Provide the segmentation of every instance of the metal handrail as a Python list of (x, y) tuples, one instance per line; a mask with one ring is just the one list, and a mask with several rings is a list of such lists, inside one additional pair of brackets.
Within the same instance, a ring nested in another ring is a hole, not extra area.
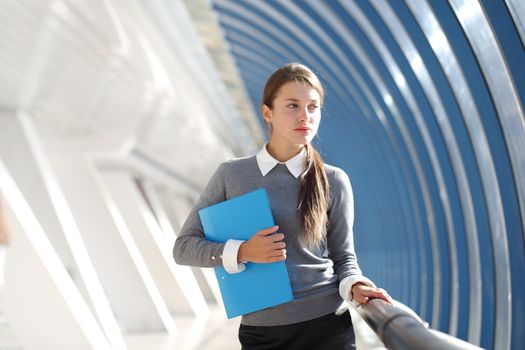
[(359, 314), (376, 333), (387, 348), (393, 350), (408, 350), (413, 349), (440, 350), (444, 349), (457, 350), (476, 350), (481, 348), (457, 338), (438, 331), (429, 329), (424, 323), (413, 314), (401, 308), (390, 304), (380, 299), (373, 299), (356, 309)]

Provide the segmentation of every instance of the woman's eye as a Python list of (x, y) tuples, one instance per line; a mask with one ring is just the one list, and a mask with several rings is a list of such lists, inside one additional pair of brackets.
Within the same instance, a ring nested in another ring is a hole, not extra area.
[(316, 105), (311, 105), (310, 104), (309, 109), (314, 110), (318, 108), (320, 106)]
[(289, 104), (288, 107), (291, 108), (297, 108), (297, 104)]

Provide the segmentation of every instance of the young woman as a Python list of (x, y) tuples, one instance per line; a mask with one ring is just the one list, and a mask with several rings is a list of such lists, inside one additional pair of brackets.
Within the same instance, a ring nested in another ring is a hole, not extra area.
[[(306, 66), (296, 63), (290, 63), (276, 70), (267, 81), (263, 94), (262, 115), (270, 130), (270, 139), (257, 155), (229, 160), (220, 164), (183, 226), (174, 246), (174, 260), (180, 264), (204, 267), (223, 265), (228, 273), (242, 273), (245, 262), (268, 263), (285, 260), (295, 298), (291, 302), (242, 316), (239, 337), (243, 349), (355, 349), (355, 338), (349, 313), (343, 300), (364, 304), (371, 298), (380, 298), (392, 302), (387, 293), (361, 274), (354, 249), (352, 228), (354, 216), (352, 188), (347, 174), (339, 168), (325, 164), (311, 143), (319, 127), (324, 96), (324, 90), (316, 75)], [(276, 226), (259, 231), (248, 241), (229, 240), (225, 243), (215, 243), (205, 239), (198, 214), (199, 209), (260, 188), (266, 188)]]

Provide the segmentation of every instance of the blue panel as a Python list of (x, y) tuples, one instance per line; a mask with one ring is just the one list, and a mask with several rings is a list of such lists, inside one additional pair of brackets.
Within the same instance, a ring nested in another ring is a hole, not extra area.
[[(409, 31), (431, 72), (434, 82), (437, 86), (441, 97), (444, 101), (449, 117), (449, 119), (454, 129), (466, 168), (470, 182), (477, 219), (478, 231), (480, 242), (480, 253), (482, 257), (483, 295), (483, 329), (492, 330), (483, 333), (482, 345), (491, 344), (493, 337), (494, 321), (493, 317), (494, 313), (494, 283), (492, 253), (492, 247), (484, 200), (483, 190), (480, 177), (469, 136), (463, 121), (456, 102), (439, 64), (436, 60), (432, 51), (408, 10), (400, 11), (402, 7), (396, 4), (395, 9), (407, 27), (411, 23)], [(440, 12), (435, 13), (439, 18)]]
[[(502, 174), (499, 170), (498, 175), (502, 189), (502, 196), (505, 200), (505, 218), (508, 230), (508, 237), (512, 279), (512, 348), (516, 349), (522, 346), (525, 342), (525, 306), (525, 273), (522, 272), (525, 265), (525, 244), (521, 230), (521, 221), (515, 196), (517, 191), (512, 185), (513, 181), (511, 174), (507, 171)], [(503, 52), (523, 107), (525, 103), (525, 72), (523, 68), (525, 60), (525, 51), (508, 10), (503, 2), (482, 0), (482, 2)], [(500, 154), (505, 154), (502, 164), (498, 164), (498, 168), (503, 167), (509, 167), (507, 157), (500, 144), (496, 151)]]
[[(265, 2), (263, 6), (270, 6), (299, 28), (300, 34), (290, 32), (287, 28), (253, 4), (245, 2), (232, 2), (214, 6), (217, 11), (229, 17), (219, 17), (227, 39), (233, 46), (232, 52), (255, 109), (259, 113), (264, 80), (273, 70), (276, 63), (299, 61), (309, 66), (318, 74), (326, 89), (326, 103), (316, 145), (327, 163), (340, 166), (351, 176), (356, 204), (355, 239), (361, 266), (367, 275), (390, 291), (394, 297), (406, 303), (427, 319), (432, 320), (433, 278), (437, 266), (433, 266), (432, 249), (439, 253), (441, 276), (439, 329), (448, 331), (450, 312), (450, 240), (434, 171), (422, 137), (411, 111), (379, 54), (360, 27), (337, 1), (322, 3), (336, 13), (370, 58), (363, 64), (341, 36), (307, 3), (295, 2), (310, 18), (308, 24), (317, 23), (343, 53), (345, 59), (340, 59), (320, 36), (285, 6), (276, 2)], [(477, 61), (448, 2), (429, 1), (458, 59), (479, 110), (495, 165), (503, 203), (511, 263), (513, 315), (512, 343), (514, 348), (525, 341), (522, 330), (525, 326), (525, 274), (521, 271), (525, 263), (523, 234), (512, 170), (499, 120)], [(494, 254), (484, 191), (470, 135), (449, 82), (428, 42), (403, 0), (391, 0), (391, 5), (412, 39), (428, 70), (442, 100), (456, 139), (467, 174), (473, 202), (481, 260), (482, 286), (482, 331), (481, 346), (491, 349), (494, 341), (495, 287)], [(456, 180), (442, 132), (419, 82), (390, 32), (369, 2), (357, 3), (384, 41), (412, 92), (426, 124), (443, 175), (445, 190), (449, 198), (458, 259), (459, 289), (458, 336), (466, 340), (468, 328), (469, 272), (465, 226)], [(524, 50), (503, 1), (482, 0), (508, 63), (522, 103), (525, 95)], [(371, 66), (377, 70), (400, 113), (422, 168), (422, 176), (427, 184), (437, 233), (438, 247), (432, 247), (428, 217), (422, 195), (422, 186), (419, 182), (406, 140), (368, 71)], [(388, 127), (381, 123), (367, 94), (354, 78), (347, 61), (358, 71), (374, 99), (384, 112)], [(231, 3), (254, 14), (256, 18), (250, 19), (230, 9)], [(234, 18), (242, 22), (242, 28), (228, 21)], [(260, 41), (256, 35), (263, 35), (271, 44)], [(315, 44), (308, 44), (310, 38)]]
[[(377, 90), (372, 80), (366, 75), (363, 75), (366, 81), (389, 118), (393, 131), (393, 148), (386, 148), (382, 156), (383, 160), (391, 157), (392, 150), (400, 152), (403, 160), (393, 167), (401, 167), (408, 185), (405, 188), (413, 186), (418, 183), (411, 166), (406, 147), (394, 122), (386, 107), (380, 94)], [(367, 39), (360, 31), (359, 27), (346, 15), (344, 9), (338, 8), (336, 3), (330, 3), (335, 7), (335, 11), (339, 14), (358, 39), (363, 47), (368, 48), (368, 52), (371, 56), (376, 67), (384, 70), (384, 67), (369, 45)], [(417, 233), (413, 230), (414, 226), (398, 228), (389, 221), (387, 225), (390, 229), (389, 237), (397, 237), (400, 231), (406, 233), (409, 241), (416, 239)], [(382, 192), (377, 199), (386, 204), (380, 213), (392, 213), (392, 208), (396, 207), (399, 202), (399, 198), (386, 196)], [(424, 210), (420, 197), (416, 209), (413, 207), (407, 217), (413, 217), (416, 212)], [(345, 52), (352, 60), (361, 72), (365, 72), (365, 67), (363, 67), (355, 59), (350, 51)], [(423, 254), (428, 260), (426, 266), (432, 267), (431, 254)], [(398, 222), (400, 217), (395, 213), (390, 219), (394, 222)], [(385, 247), (396, 247), (394, 242), (385, 242)], [(402, 256), (403, 249), (407, 244), (402, 247), (397, 247), (397, 252), (402, 253), (397, 255)], [(369, 216), (364, 220), (376, 220), (376, 216)], [(378, 182), (385, 182), (385, 176), (378, 178)], [(410, 193), (410, 189), (403, 190), (403, 186), (401, 190), (406, 194)], [(399, 259), (391, 263), (398, 264), (403, 260)], [(434, 274), (430, 270), (426, 273), (429, 277)], [(432, 289), (432, 281), (429, 280), (430, 292)], [(332, 34), (338, 39), (337, 32)], [(430, 308), (426, 314), (431, 315)], [(427, 240), (426, 244), (429, 245), (431, 241)], [(418, 189), (416, 197), (421, 192)], [(396, 90), (396, 87), (392, 86), (390, 88)], [(340, 46), (345, 47), (341, 41)], [(427, 232), (424, 237), (429, 237)], [(427, 298), (431, 300), (431, 294)], [(390, 264), (387, 266), (396, 266)], [(421, 217), (426, 217), (426, 214)], [(425, 226), (425, 233), (427, 229)], [(379, 268), (384, 269), (384, 267)]]
[[(468, 315), (468, 271), (467, 260), (462, 258), (466, 253), (466, 242), (461, 214), (455, 180), (441, 132), (428, 102), (418, 81), (395, 40), (370, 5), (362, 2), (361, 7), (367, 15), (368, 19), (373, 23), (374, 27), (380, 34), (403, 74), (413, 93), (423, 115), (439, 159), (439, 163), (446, 183), (446, 189), (449, 196), (453, 217), (456, 248), (458, 252), (458, 256), (459, 292), (459, 305), (458, 336), (465, 339), (467, 335)], [(440, 238), (442, 253), (447, 251), (446, 245), (449, 239), (446, 233), (444, 218), (441, 219), (439, 231), (442, 234)], [(451, 285), (444, 283), (443, 288), (443, 303), (442, 318), (446, 320), (448, 307), (448, 294)], [(440, 202), (438, 193), (432, 191), (436, 213), (440, 211)], [(441, 257), (444, 262), (442, 269), (448, 269), (448, 257), (444, 253)], [(441, 329), (447, 330), (446, 322), (441, 324)], [(414, 130), (411, 135), (419, 135)], [(423, 148), (422, 141), (419, 147)], [(436, 220), (440, 219), (437, 214)], [(432, 171), (429, 167), (428, 172)], [(408, 117), (409, 113), (404, 115)]]
[(501, 49), (504, 55), (521, 101), (521, 105), (525, 107), (525, 72), (523, 68), (525, 60), (525, 48), (522, 43), (504, 1), (492, 1), (482, 0), (481, 2), (494, 30)]
[[(525, 282), (525, 273), (522, 272), (525, 265), (525, 244), (521, 230), (522, 225), (520, 215), (516, 189), (508, 153), (496, 113), (492, 104), (492, 99), (487, 99), (486, 103), (481, 108), (490, 108), (483, 121), (486, 129), (495, 163), (503, 202), (509, 249), (512, 286), (512, 348), (518, 348), (524, 344), (525, 338), (523, 331), (525, 327)], [(523, 106), (525, 99), (525, 74), (523, 69), (525, 60), (525, 53), (524, 48), (514, 26), (506, 7), (503, 2), (483, 1), (483, 5), (494, 29), (503, 52)]]
[[(446, 331), (448, 330), (448, 310), (450, 306), (449, 298), (450, 284), (450, 277), (448, 260), (448, 239), (442, 211), (440, 205), (439, 194), (435, 191), (437, 187), (433, 173), (419, 132), (413, 119), (409, 109), (386, 68), (371, 46), (368, 47), (369, 56), (375, 58), (374, 60), (389, 87), (389, 91), (393, 94), (394, 99), (397, 103), (401, 114), (407, 127), (413, 142), (418, 153), (418, 157), (423, 167), (424, 175), (429, 187), (438, 238), (442, 278), (442, 292), (441, 299), (442, 303), (441, 318), (439, 328)], [(365, 12), (375, 28), (387, 42), (395, 43), (394, 37), (392, 38), (382, 22), (368, 4), (362, 3), (361, 7)], [(404, 63), (403, 55), (397, 46), (391, 45), (391, 54)], [(405, 67), (407, 71), (410, 71), (406, 63)], [(420, 89), (418, 85), (416, 89)]]

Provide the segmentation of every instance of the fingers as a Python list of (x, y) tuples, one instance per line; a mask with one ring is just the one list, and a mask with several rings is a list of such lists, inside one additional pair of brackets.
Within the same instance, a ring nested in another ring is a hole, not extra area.
[(381, 299), (393, 305), (393, 300), (390, 296), (384, 289), (380, 288), (375, 288), (362, 285), (357, 287), (354, 293), (354, 298), (358, 303), (365, 304), (371, 299)]
[(256, 235), (261, 236), (266, 236), (271, 234), (277, 231), (278, 229), (278, 225), (275, 226), (261, 230), (256, 233)]
[(278, 230), (279, 226), (275, 224), (275, 226), (258, 231), (255, 235), (256, 236), (260, 236), (267, 237), (272, 243), (284, 240), (284, 234), (280, 233), (274, 233)]
[(367, 296), (374, 297), (379, 297), (385, 293), (387, 292), (383, 290), (385, 289), (377, 288), (370, 288), (372, 289), (368, 290), (364, 293), (363, 294)]
[(267, 258), (266, 261), (269, 262), (281, 261), (286, 260), (286, 249), (284, 249), (286, 245), (284, 242), (276, 242), (278, 243), (273, 243), (268, 246), (266, 253)]
[(370, 298), (366, 297), (361, 297), (361, 300), (356, 300), (359, 302), (357, 303), (363, 304), (367, 304), (369, 302)]
[(273, 249), (284, 249), (286, 247), (286, 243), (282, 241), (278, 241), (280, 242), (276, 242), (272, 245)]
[[(269, 253), (273, 256), (271, 257), (276, 257), (280, 259), (285, 260), (286, 258), (286, 251), (285, 246), (286, 248), (286, 243), (281, 240), (277, 240), (279, 241), (274, 242), (268, 247), (270, 247), (270, 251)], [(283, 237), (284, 239), (284, 235), (281, 234)]]
[(269, 258), (268, 262), (273, 262), (282, 261), (286, 260), (286, 251), (285, 249), (281, 249), (283, 250), (275, 251), (279, 253), (278, 254)]
[(278, 242), (284, 240), (284, 234), (280, 233), (277, 233), (267, 237), (271, 242)]
[(360, 304), (367, 304), (370, 299), (370, 298), (359, 293), (355, 293), (353, 297), (354, 301)]
[(249, 247), (249, 251), (247, 255), (250, 261), (262, 263), (268, 263), (286, 260), (286, 244), (284, 241), (285, 235), (281, 233), (276, 233), (278, 225), (258, 231), (251, 239), (243, 244)]
[(391, 304), (393, 304), (393, 300), (391, 296), (384, 290), (383, 291), (383, 292), (381, 296), (381, 300), (382, 299), (386, 301)]
[(271, 249), (281, 249), (285, 247), (285, 243), (283, 241), (285, 237), (285, 235), (281, 233), (272, 233), (275, 232), (278, 228), (278, 226), (274, 226), (273, 228), (265, 229), (260, 231), (255, 235), (262, 238), (267, 241), (264, 244), (268, 245)]
[(374, 288), (372, 295), (368, 295), (368, 296), (376, 298), (382, 299), (392, 304), (393, 300), (385, 290), (381, 288)]
[(283, 243), (285, 242), (281, 242), (277, 248), (273, 249), (272, 250), (268, 252), (269, 257), (268, 255), (269, 260), (274, 261), (272, 260), (279, 261), (286, 260), (286, 249), (284, 249), (285, 244)]

